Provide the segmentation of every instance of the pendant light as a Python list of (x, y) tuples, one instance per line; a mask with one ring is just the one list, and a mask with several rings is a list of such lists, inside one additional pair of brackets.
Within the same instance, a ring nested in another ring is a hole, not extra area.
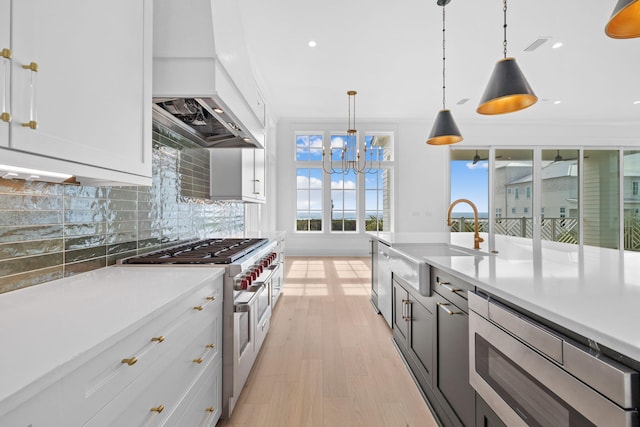
[(453, 144), (464, 140), (449, 109), (446, 109), (446, 99), (445, 95), (446, 85), (445, 63), (446, 59), (445, 36), (445, 7), (451, 0), (437, 0), (437, 4), (442, 7), (442, 16), (443, 24), (442, 37), (443, 55), (442, 59), (443, 63), (442, 90), (443, 90), (442, 103), (443, 107), (437, 114), (433, 127), (426, 142), (431, 145), (444, 145)]
[(610, 37), (619, 39), (640, 37), (640, 0), (618, 0), (610, 19), (605, 28), (606, 34)]
[(503, 46), (504, 58), (497, 62), (477, 110), (478, 113), (488, 115), (504, 114), (521, 110), (526, 108), (537, 102), (538, 98), (534, 93), (516, 62), (515, 58), (507, 57), (507, 22), (506, 18), (507, 10), (507, 1), (503, 0), (504, 26), (504, 37)]

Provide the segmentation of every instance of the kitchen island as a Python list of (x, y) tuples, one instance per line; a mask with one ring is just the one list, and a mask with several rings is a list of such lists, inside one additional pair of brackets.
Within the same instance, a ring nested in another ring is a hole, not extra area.
[[(377, 242), (385, 244), (410, 262), (426, 264), (430, 269), (428, 289), (402, 280), (402, 271), (392, 272), (392, 284), (377, 284), (390, 287), (393, 298), (393, 319), (394, 339), (425, 395), (444, 425), (475, 425), (504, 425), (479, 395), (475, 399), (467, 374), (473, 374), (479, 359), (475, 355), (476, 337), (469, 333), (469, 326), (477, 316), (471, 303), (471, 293), (493, 301), (513, 315), (510, 321), (534, 325), (537, 331), (558, 343), (558, 368), (569, 369), (572, 349), (565, 347), (575, 345), (581, 352), (596, 361), (610, 361), (618, 372), (631, 378), (627, 394), (633, 403), (617, 403), (620, 407), (637, 408), (638, 404), (634, 396), (638, 394), (637, 372), (640, 366), (640, 334), (636, 331), (640, 315), (636, 307), (640, 297), (640, 254), (601, 248), (542, 242), (507, 236), (495, 236), (495, 245), (490, 252), (486, 242), (480, 250), (473, 250), (473, 233), (380, 233), (371, 235)], [(622, 425), (636, 425), (638, 412), (624, 414), (634, 420)], [(587, 370), (587, 383), (598, 375)], [(428, 342), (424, 341), (425, 334), (434, 337)], [(604, 384), (615, 383), (605, 376)]]

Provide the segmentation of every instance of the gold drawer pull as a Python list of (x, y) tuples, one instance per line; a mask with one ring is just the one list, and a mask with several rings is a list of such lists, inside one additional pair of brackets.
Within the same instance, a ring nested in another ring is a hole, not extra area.
[(5, 122), (9, 122), (11, 121), (11, 117), (10, 113), (6, 112), (2, 112), (0, 115), (0, 120), (4, 121)]
[(37, 72), (38, 70), (38, 64), (34, 62), (29, 63), (31, 64), (26, 64), (22, 65), (22, 68), (25, 69), (29, 70), (33, 72)]
[(193, 363), (200, 364), (204, 361), (203, 360), (202, 358), (196, 358), (198, 359), (193, 359)]
[(134, 365), (137, 361), (138, 361), (136, 357), (132, 357), (127, 359), (122, 359), (121, 363), (126, 364), (130, 366)]
[(203, 310), (203, 306), (194, 306), (193, 309), (198, 311), (202, 311)]
[(215, 344), (211, 343), (213, 344), (208, 344), (207, 343), (206, 348), (211, 349), (215, 348)]
[(215, 296), (210, 296), (206, 298), (208, 301), (215, 301)]
[(159, 337), (154, 337), (150, 340), (153, 342), (155, 342), (162, 343), (165, 339), (165, 337), (163, 336), (157, 336)]
[(207, 412), (215, 412), (215, 408), (212, 406), (207, 408), (204, 410)]
[(159, 405), (159, 406), (151, 408), (150, 411), (153, 412), (161, 413), (164, 409), (164, 407), (163, 405)]
[(3, 48), (1, 52), (0, 51), (0, 56), (6, 59), (11, 59), (12, 57), (12, 52), (11, 50), (7, 48)]
[(27, 127), (34, 130), (37, 129), (37, 121), (31, 120), (32, 121), (20, 123), (22, 127)]

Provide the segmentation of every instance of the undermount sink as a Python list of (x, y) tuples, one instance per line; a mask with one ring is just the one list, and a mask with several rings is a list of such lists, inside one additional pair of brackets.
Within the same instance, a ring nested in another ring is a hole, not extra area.
[(487, 256), (491, 254), (478, 250), (467, 248), (446, 243), (425, 243), (427, 244), (422, 244), (415, 248), (415, 253), (420, 253), (420, 255), (427, 257), (431, 256), (435, 257), (436, 256)]

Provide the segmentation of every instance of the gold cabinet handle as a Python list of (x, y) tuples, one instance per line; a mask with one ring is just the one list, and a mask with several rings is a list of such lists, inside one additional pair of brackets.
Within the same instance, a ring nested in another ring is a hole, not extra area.
[(122, 359), (121, 363), (124, 364), (128, 364), (126, 365), (131, 366), (137, 363), (138, 359), (135, 357), (130, 357), (132, 358)]
[(203, 360), (202, 358), (196, 358), (198, 359), (193, 359), (193, 363), (200, 364), (204, 361)]
[(164, 406), (162, 405), (160, 405), (156, 407), (152, 407), (150, 410), (151, 412), (155, 412), (160, 413), (164, 410)]
[(203, 306), (194, 306), (193, 309), (198, 311), (202, 311), (203, 310)]
[(2, 112), (0, 115), (0, 119), (5, 122), (9, 122), (11, 121), (11, 117), (10, 113), (6, 112)]
[(38, 72), (38, 64), (34, 62), (29, 63), (31, 64), (23, 64), (21, 68), (29, 70), (33, 72)]
[(208, 301), (215, 301), (215, 296), (210, 296), (206, 298)]
[(30, 122), (25, 122), (21, 123), (21, 126), (24, 127), (29, 127), (29, 128), (34, 130), (37, 129), (37, 121), (33, 120), (28, 121)]
[(215, 408), (212, 406), (204, 409), (206, 410), (204, 411), (209, 412), (215, 412)]
[(212, 344), (207, 344), (205, 347), (209, 349), (211, 349), (215, 348), (215, 344), (211, 343)]
[(8, 48), (3, 48), (1, 52), (0, 51), (0, 56), (6, 59), (11, 59), (12, 57), (12, 51)]
[(155, 342), (162, 343), (165, 339), (165, 337), (163, 336), (157, 336), (159, 337), (154, 337), (150, 340), (153, 342)]

